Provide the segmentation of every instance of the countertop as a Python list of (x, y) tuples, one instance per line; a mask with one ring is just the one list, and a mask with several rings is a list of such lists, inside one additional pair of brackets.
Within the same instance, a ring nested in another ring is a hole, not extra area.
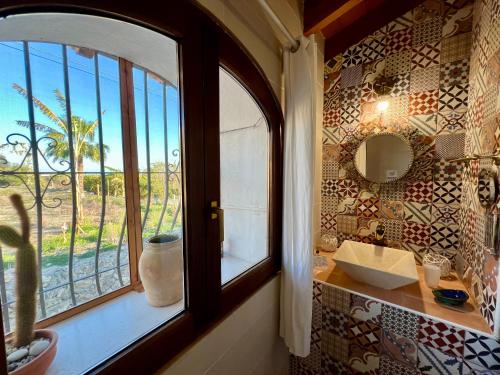
[[(337, 267), (332, 259), (333, 253), (329, 252), (320, 252), (320, 255), (325, 256), (327, 260), (327, 266), (315, 267), (314, 272), (314, 279), (319, 282), (330, 284), (347, 290), (351, 292), (369, 297), (393, 304), (419, 313), (428, 315), (442, 321), (449, 322), (462, 327), (478, 331), (483, 334), (492, 335), (491, 331), (484, 319), (481, 315), (478, 307), (468, 301), (464, 306), (449, 308), (436, 303), (431, 289), (425, 285), (424, 278), (423, 267), (417, 265), (417, 270), (419, 277), (419, 282), (415, 283), (392, 290), (386, 290), (353, 280), (344, 271)], [(458, 289), (466, 290), (463, 284), (453, 273), (447, 280), (441, 279), (439, 284), (439, 288)]]

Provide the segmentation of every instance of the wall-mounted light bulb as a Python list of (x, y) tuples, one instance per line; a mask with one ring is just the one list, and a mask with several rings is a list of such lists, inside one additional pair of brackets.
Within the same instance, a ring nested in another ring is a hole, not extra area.
[(388, 100), (383, 100), (383, 99), (378, 101), (376, 107), (378, 111), (383, 112), (387, 110), (389, 106), (389, 104)]

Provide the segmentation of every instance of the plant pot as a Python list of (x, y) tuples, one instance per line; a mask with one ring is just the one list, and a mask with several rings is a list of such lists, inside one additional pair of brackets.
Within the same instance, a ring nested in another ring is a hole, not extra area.
[(41, 329), (43, 330), (35, 330), (35, 339), (41, 338), (45, 338), (50, 341), (49, 346), (38, 355), (29, 362), (21, 367), (20, 367), (9, 373), (9, 375), (43, 375), (51, 364), (55, 357), (57, 350), (57, 346), (58, 336), (55, 331), (51, 330)]
[(150, 239), (146, 241), (139, 262), (139, 274), (144, 287), (147, 301), (150, 305), (159, 307), (173, 304), (181, 300), (183, 296), (183, 268), (182, 237), (170, 242), (156, 243), (151, 243)]

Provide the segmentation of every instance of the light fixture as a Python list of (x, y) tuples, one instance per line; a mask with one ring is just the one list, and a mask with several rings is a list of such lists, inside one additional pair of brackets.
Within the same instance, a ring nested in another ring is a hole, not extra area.
[(378, 96), (378, 101), (377, 99), (376, 107), (379, 112), (384, 112), (389, 108), (389, 104), (390, 94), (393, 87), (395, 83), (395, 79), (392, 77), (387, 77), (383, 76), (376, 79), (373, 84), (373, 89)]

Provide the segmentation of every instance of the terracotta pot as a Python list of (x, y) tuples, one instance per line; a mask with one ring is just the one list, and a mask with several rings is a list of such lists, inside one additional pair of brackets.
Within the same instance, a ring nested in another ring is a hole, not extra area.
[(150, 305), (159, 307), (173, 304), (181, 300), (183, 296), (183, 266), (182, 239), (180, 238), (172, 242), (152, 243), (148, 240), (145, 242), (142, 254), (139, 261), (139, 274), (145, 290), (147, 300)]
[(50, 365), (54, 359), (57, 351), (57, 346), (58, 336), (56, 332), (52, 330), (47, 330), (43, 329), (41, 330), (35, 330), (35, 339), (42, 338), (49, 339), (50, 342), (48, 347), (32, 360), (26, 364), (9, 373), (9, 375), (44, 375)]

